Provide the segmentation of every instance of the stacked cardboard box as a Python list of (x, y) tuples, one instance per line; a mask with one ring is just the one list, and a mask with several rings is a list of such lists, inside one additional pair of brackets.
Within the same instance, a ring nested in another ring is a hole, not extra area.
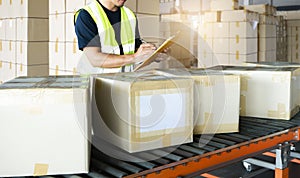
[(241, 84), (240, 107), (240, 115), (243, 116), (257, 117), (275, 119), (279, 119), (288, 120), (292, 117), (299, 112), (300, 100), (299, 90), (300, 72), (300, 68), (294, 67), (273, 67), (235, 66), (218, 66), (212, 69), (221, 70), (226, 73), (230, 73), (237, 74), (241, 76)]
[(255, 25), (259, 20), (259, 17), (257, 13), (252, 12), (244, 10), (236, 10), (232, 11), (222, 11), (206, 12), (204, 13), (203, 24), (199, 26), (199, 37), (198, 60), (198, 67), (208, 67), (213, 65), (224, 64), (240, 64), (244, 62), (253, 62), (257, 61), (257, 29)]
[(244, 6), (244, 8), (258, 13), (260, 14), (259, 27), (258, 25), (259, 31), (258, 29), (259, 34), (258, 39), (258, 60), (261, 61), (275, 62), (277, 57), (276, 56), (276, 46), (277, 38), (276, 40), (277, 32), (276, 26), (278, 23), (276, 16), (275, 18), (276, 12), (276, 8), (272, 6), (265, 4), (261, 5), (252, 5)]
[[(90, 124), (89, 79), (77, 76), (75, 77), (20, 77), (3, 84), (0, 87), (0, 95), (1, 99), (0, 103), (1, 121), (0, 128), (1, 132), (0, 137), (2, 144), (0, 149), (1, 153), (0, 166), (1, 166), (0, 173), (1, 177), (26, 176), (36, 176), (62, 174), (88, 173), (89, 169), (89, 152)], [(17, 167), (15, 162), (10, 160), (18, 160)]]
[(2, 64), (0, 68), (1, 77), (0, 81), (4, 81), (19, 76), (48, 75), (48, 24), (48, 0), (34, 1), (14, 1), (4, 0), (0, 5), (0, 15), (2, 19), (0, 21), (0, 29), (1, 33), (0, 38), (0, 60)]
[(165, 69), (166, 70), (161, 70), (166, 76), (167, 74), (176, 76), (187, 77), (194, 79), (194, 134), (211, 134), (220, 133), (237, 132), (239, 127), (239, 112), (240, 90), (240, 77), (236, 75), (227, 74), (220, 72), (208, 70), (194, 69), (183, 70)]
[(217, 0), (211, 0), (211, 2), (210, 7), (212, 11), (222, 11), (233, 10), (237, 10), (239, 9), (239, 5), (238, 0), (221, 0), (223, 1)]
[(284, 18), (283, 16), (277, 16), (277, 23), (278, 21), (277, 28), (277, 32), (276, 53), (276, 57), (277, 61), (287, 61), (287, 45), (288, 47), (287, 40), (287, 22)]
[(94, 76), (94, 84), (95, 98), (97, 106), (97, 114), (102, 117), (97, 118), (93, 110), (94, 128), (94, 136), (104, 139), (121, 148), (131, 153), (152, 149), (166, 147), (174, 145), (178, 145), (192, 141), (193, 119), (193, 80), (188, 78), (167, 77), (150, 71), (143, 73), (127, 73), (105, 74)]

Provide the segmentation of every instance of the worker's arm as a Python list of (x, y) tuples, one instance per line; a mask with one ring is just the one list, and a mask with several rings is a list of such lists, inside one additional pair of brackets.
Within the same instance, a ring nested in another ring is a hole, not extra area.
[(147, 56), (151, 55), (154, 51), (156, 49), (154, 45), (150, 44), (141, 44), (136, 53), (132, 54), (124, 55), (118, 55), (112, 54), (102, 53), (100, 48), (98, 47), (87, 47), (83, 48), (83, 50), (88, 59), (92, 65), (92, 66), (96, 67), (107, 68), (116, 68), (121, 67), (128, 64), (137, 63), (135, 62), (146, 60)]

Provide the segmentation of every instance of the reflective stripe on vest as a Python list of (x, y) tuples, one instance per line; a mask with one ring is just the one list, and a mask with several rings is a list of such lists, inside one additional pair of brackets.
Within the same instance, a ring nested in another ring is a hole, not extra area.
[[(115, 33), (113, 28), (105, 12), (102, 7), (97, 0), (93, 0), (91, 3), (83, 8), (89, 13), (95, 22), (97, 26), (99, 35), (100, 36), (101, 52), (111, 54), (115, 54), (120, 55), (120, 49), (118, 44), (115, 38)], [(121, 43), (123, 48), (124, 54), (133, 54), (135, 50), (135, 38), (136, 18), (133, 12), (128, 8), (124, 6), (120, 8), (121, 12), (121, 25), (120, 23), (121, 29), (120, 28)], [(112, 72), (120, 72), (122, 68), (103, 68), (103, 73)], [(125, 71), (131, 71), (133, 67), (130, 65), (126, 67)], [(78, 11), (75, 15), (75, 22), (77, 19)]]

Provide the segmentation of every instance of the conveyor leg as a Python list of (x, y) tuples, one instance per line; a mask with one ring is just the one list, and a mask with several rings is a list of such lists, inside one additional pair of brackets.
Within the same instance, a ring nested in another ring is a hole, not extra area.
[(288, 168), (289, 158), (291, 146), (290, 144), (286, 142), (287, 143), (282, 144), (282, 145), (280, 144), (278, 149), (276, 149), (276, 161), (275, 178), (288, 178), (289, 176), (289, 170)]

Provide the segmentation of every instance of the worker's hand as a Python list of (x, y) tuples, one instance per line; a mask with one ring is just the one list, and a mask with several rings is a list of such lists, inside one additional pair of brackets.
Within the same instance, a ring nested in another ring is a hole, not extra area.
[(141, 44), (134, 56), (135, 60), (134, 58), (134, 63), (140, 63), (147, 59), (149, 56), (153, 54), (153, 53), (156, 49), (156, 48), (153, 44), (147, 43), (145, 44)]

